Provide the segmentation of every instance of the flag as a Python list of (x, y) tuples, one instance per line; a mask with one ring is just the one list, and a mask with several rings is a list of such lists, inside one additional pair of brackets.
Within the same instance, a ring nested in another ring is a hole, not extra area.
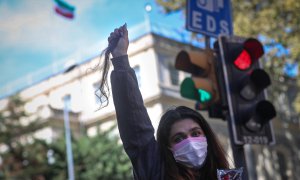
[(69, 19), (73, 19), (74, 18), (74, 14), (75, 8), (74, 6), (70, 5), (62, 0), (54, 0), (56, 4), (55, 8), (55, 12)]

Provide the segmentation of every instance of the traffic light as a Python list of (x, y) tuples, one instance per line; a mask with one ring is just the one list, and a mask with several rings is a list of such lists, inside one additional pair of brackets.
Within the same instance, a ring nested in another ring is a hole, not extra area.
[(246, 144), (271, 144), (275, 142), (271, 121), (276, 115), (275, 109), (272, 103), (266, 100), (266, 92), (265, 90), (271, 83), (270, 77), (264, 70), (260, 68), (260, 64), (259, 60), (265, 52), (262, 45), (257, 39), (249, 38), (248, 39), (234, 36), (232, 37), (224, 36), (220, 36), (217, 43), (214, 44), (219, 54), (219, 58), (222, 64), (222, 68), (226, 90), (227, 102), (230, 120), (229, 122), (230, 128), (234, 139), (234, 143), (239, 145)]
[(191, 73), (191, 77), (188, 77), (183, 80), (180, 87), (180, 93), (182, 97), (194, 100), (196, 101), (195, 108), (199, 110), (202, 109), (208, 109), (213, 103), (218, 102), (219, 98), (218, 85), (216, 77), (215, 62), (215, 58), (214, 51), (210, 49), (206, 49), (201, 51), (192, 51), (188, 52), (184, 50), (180, 51), (176, 57), (175, 66), (176, 69)]

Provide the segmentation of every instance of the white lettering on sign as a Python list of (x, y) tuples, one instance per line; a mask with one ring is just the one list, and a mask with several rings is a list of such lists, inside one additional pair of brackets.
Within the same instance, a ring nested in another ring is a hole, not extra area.
[(196, 3), (197, 7), (201, 9), (208, 10), (206, 11), (214, 12), (214, 1), (208, 0), (197, 0)]
[(227, 22), (223, 20), (220, 21), (221, 31), (220, 29), (221, 34), (229, 34), (229, 27), (227, 26), (229, 26), (228, 22)]
[(207, 31), (211, 32), (215, 32), (216, 30), (216, 22), (214, 18), (214, 17), (207, 15), (206, 20), (207, 25), (206, 23)]
[(228, 22), (224, 20), (218, 21), (216, 20), (214, 16), (208, 15), (203, 15), (203, 13), (194, 10), (192, 13), (191, 24), (193, 28), (204, 30), (211, 33), (216, 33), (217, 31), (221, 34), (228, 34), (230, 33), (229, 26)]
[(192, 26), (197, 28), (202, 29), (202, 27), (201, 23), (202, 19), (201, 20), (202, 14), (200, 12), (194, 11), (192, 13)]
[(245, 136), (243, 137), (244, 143), (249, 144), (267, 144), (269, 143), (268, 138), (269, 137), (263, 136), (257, 136), (251, 137), (253, 136)]
[(216, 1), (210, 0), (196, 0), (196, 4), (198, 8), (209, 11), (210, 12), (218, 12), (222, 9), (224, 8), (224, 0), (214, 0)]

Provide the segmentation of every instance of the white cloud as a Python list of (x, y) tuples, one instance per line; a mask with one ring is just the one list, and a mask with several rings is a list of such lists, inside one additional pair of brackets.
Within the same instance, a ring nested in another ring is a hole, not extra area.
[[(80, 27), (80, 17), (70, 20), (66, 19), (55, 13), (53, 9), (54, 5), (54, 1), (26, 0), (19, 0), (18, 3), (10, 3), (9, 1), (5, 1), (0, 4), (0, 31), (1, 41), (0, 48), (6, 47), (21, 48), (28, 48), (43, 51), (49, 51), (49, 49), (55, 49), (58, 53), (67, 51), (71, 49), (76, 49), (82, 44), (86, 44), (88, 39), (89, 34), (85, 32), (85, 27)], [(79, 0), (73, 1), (68, 1), (76, 7), (76, 16), (78, 16), (93, 6), (94, 1), (83, 1)], [(85, 38), (78, 38), (81, 34), (85, 34)]]

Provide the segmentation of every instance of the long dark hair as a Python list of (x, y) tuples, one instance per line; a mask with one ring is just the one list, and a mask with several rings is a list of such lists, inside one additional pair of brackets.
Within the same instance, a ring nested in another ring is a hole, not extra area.
[[(98, 110), (102, 108), (107, 106), (109, 103), (109, 97), (110, 93), (109, 86), (107, 81), (107, 77), (110, 67), (110, 55), (116, 46), (120, 38), (120, 36), (116, 36), (116, 37), (110, 40), (108, 44), (108, 47), (101, 52), (100, 57), (100, 62), (104, 54), (104, 60), (102, 69), (99, 70), (102, 70), (102, 73), (99, 87), (95, 92), (95, 94), (100, 101), (100, 106), (98, 109)], [(126, 23), (122, 26), (126, 28)], [(100, 66), (100, 63), (96, 66), (96, 67)], [(97, 68), (93, 69), (96, 70), (96, 69)]]
[[(161, 118), (159, 126), (157, 132), (157, 139), (161, 152), (161, 156), (164, 160), (165, 164), (165, 179), (169, 180), (180, 179), (184, 179), (184, 180), (197, 178), (202, 179), (217, 179), (217, 169), (225, 169), (229, 168), (228, 162), (226, 158), (226, 154), (218, 140), (216, 136), (206, 121), (201, 114), (194, 110), (184, 106), (181, 106), (168, 110)], [(207, 139), (208, 147), (207, 155), (205, 163), (203, 167), (199, 170), (199, 174), (195, 175), (183, 166), (177, 163), (174, 158), (172, 153), (169, 148), (170, 146), (169, 138), (172, 125), (176, 122), (187, 118), (190, 118), (200, 125)]]

